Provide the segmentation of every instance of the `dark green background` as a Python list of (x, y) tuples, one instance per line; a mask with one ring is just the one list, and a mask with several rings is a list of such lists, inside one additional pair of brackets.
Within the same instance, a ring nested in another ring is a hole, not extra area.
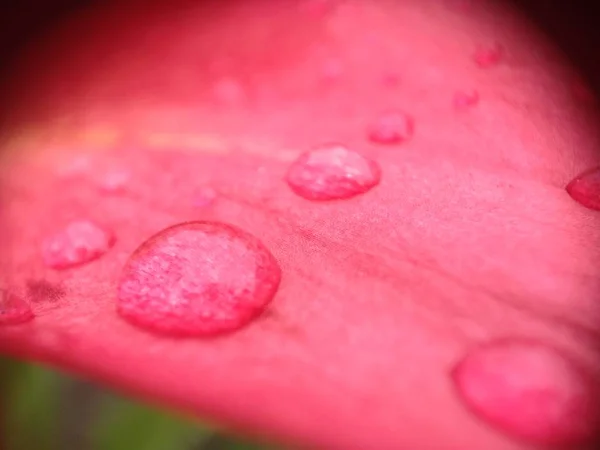
[(57, 372), (35, 365), (2, 359), (0, 363), (2, 387), (2, 426), (0, 448), (4, 450), (275, 450), (274, 446), (256, 443), (200, 423), (194, 419), (181, 416), (127, 399), (91, 384), (71, 378)]

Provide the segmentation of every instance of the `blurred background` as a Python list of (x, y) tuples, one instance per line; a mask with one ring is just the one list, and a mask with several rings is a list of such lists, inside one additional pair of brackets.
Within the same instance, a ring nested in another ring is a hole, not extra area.
[(169, 412), (125, 398), (94, 385), (37, 365), (1, 358), (0, 363), (0, 388), (3, 408), (1, 412), (0, 449), (7, 450), (282, 450), (277, 447), (243, 438), (201, 423), (194, 419)]

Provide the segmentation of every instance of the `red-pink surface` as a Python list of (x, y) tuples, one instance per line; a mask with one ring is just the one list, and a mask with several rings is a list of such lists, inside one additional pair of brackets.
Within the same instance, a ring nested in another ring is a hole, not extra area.
[[(49, 362), (134, 394), (294, 445), (331, 449), (470, 449), (507, 450), (535, 448), (472, 413), (456, 393), (450, 371), (472, 346), (510, 336), (524, 337), (556, 347), (595, 374), (598, 320), (600, 217), (570, 198), (564, 187), (578, 174), (600, 163), (595, 105), (572, 91), (577, 76), (545, 36), (502, 2), (445, 2), (437, 0), (300, 2), (296, 1), (181, 1), (158, 4), (119, 2), (80, 14), (31, 48), (15, 67), (9, 95), (1, 106), (11, 122), (3, 131), (0, 281), (28, 298), (36, 318), (28, 324), (0, 328), (0, 349), (10, 354)], [(217, 339), (170, 339), (134, 328), (116, 314), (116, 286), (127, 258), (146, 238), (167, 227), (190, 219), (228, 222), (258, 237), (280, 263), (283, 280), (268, 312), (240, 331)], [(378, 162), (382, 169), (382, 183), (363, 195), (337, 202), (316, 203), (296, 196), (284, 181), (289, 165), (305, 150), (335, 140)], [(54, 231), (81, 217), (100, 222), (115, 232), (115, 246), (98, 260), (62, 272), (46, 268), (41, 253), (42, 242)], [(369, 143), (367, 129), (383, 110), (403, 110), (415, 120), (414, 136), (397, 147)], [(491, 67), (481, 68), (473, 59), (478, 49), (498, 42), (503, 56)], [(478, 91), (479, 102), (463, 112), (454, 110), (455, 91)], [(215, 200), (199, 209), (198, 191), (216, 191)]]

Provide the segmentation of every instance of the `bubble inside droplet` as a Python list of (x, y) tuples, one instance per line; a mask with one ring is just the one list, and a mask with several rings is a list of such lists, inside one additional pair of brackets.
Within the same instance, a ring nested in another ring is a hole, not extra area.
[(15, 293), (7, 289), (0, 288), (0, 326), (5, 325), (17, 325), (30, 321), (35, 317), (30, 307), (25, 300)]
[(309, 200), (322, 201), (348, 198), (365, 193), (377, 185), (381, 178), (381, 171), (377, 163), (356, 152), (350, 150), (342, 145), (333, 144), (323, 146), (302, 154), (290, 167), (287, 174), (286, 180), (291, 189), (298, 195)]
[(254, 236), (234, 226), (216, 222), (188, 222), (165, 229), (142, 244), (129, 259), (123, 271), (118, 291), (118, 312), (126, 320), (149, 331), (172, 336), (208, 336), (236, 330), (245, 325), (262, 312), (272, 300), (279, 286), (281, 275), (279, 264), (267, 248)]
[(411, 138), (414, 131), (414, 119), (409, 115), (400, 111), (390, 111), (379, 116), (370, 126), (368, 130), (368, 137), (371, 142), (382, 144), (399, 144)]
[(45, 239), (42, 245), (42, 254), (44, 262), (48, 267), (56, 269), (65, 269), (87, 263), (98, 258), (104, 254), (114, 245), (115, 241), (114, 235), (109, 231), (89, 220), (77, 220), (69, 223), (66, 227), (55, 234)]
[(481, 346), (472, 351), (458, 364), (453, 374), (457, 389), (467, 406), (484, 420), (507, 433), (538, 444), (563, 445), (572, 445), (586, 441), (592, 437), (598, 425), (598, 387), (581, 369), (559, 352), (538, 342), (514, 339)]

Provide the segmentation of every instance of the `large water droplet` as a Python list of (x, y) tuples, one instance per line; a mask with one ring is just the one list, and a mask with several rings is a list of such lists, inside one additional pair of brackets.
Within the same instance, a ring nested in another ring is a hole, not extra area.
[(597, 167), (584, 172), (571, 181), (567, 186), (566, 190), (571, 197), (576, 201), (587, 208), (594, 210), (600, 211), (600, 167)]
[(558, 351), (534, 341), (512, 339), (485, 345), (473, 350), (458, 364), (453, 373), (458, 392), (471, 410), (492, 425), (519, 438), (546, 445), (571, 445), (585, 441), (593, 436), (598, 425), (598, 404), (597, 389), (589, 376)]
[(466, 91), (460, 90), (455, 92), (453, 102), (455, 109), (460, 110), (464, 110), (476, 105), (479, 101), (479, 93), (475, 90), (468, 90)]
[(29, 321), (33, 319), (34, 315), (29, 305), (25, 301), (24, 299), (9, 290), (0, 288), (0, 325), (18, 325)]
[(398, 111), (392, 111), (383, 114), (368, 128), (368, 137), (370, 141), (381, 144), (399, 144), (411, 138), (414, 131), (414, 121), (412, 117), (405, 113)]
[(84, 264), (98, 258), (108, 251), (115, 244), (115, 238), (112, 233), (93, 222), (88, 220), (77, 220), (70, 223), (62, 230), (44, 240), (42, 247), (42, 254), (45, 264), (49, 267), (55, 269), (65, 269)]
[(341, 199), (346, 199), (367, 192), (378, 184), (381, 178), (381, 171), (377, 163), (341, 145), (332, 144), (317, 148), (303, 154), (293, 163), (288, 171), (286, 180), (291, 189), (298, 195), (309, 200), (322, 201)]
[(496, 65), (503, 59), (504, 53), (504, 48), (498, 43), (493, 43), (486, 46), (482, 46), (477, 48), (473, 56), (473, 59), (478, 66), (482, 68), (488, 68), (492, 67)]
[(239, 329), (261, 313), (272, 300), (280, 284), (281, 272), (278, 263), (270, 252), (257, 238), (234, 226), (216, 222), (188, 222), (165, 229), (142, 244), (129, 259), (124, 269), (118, 292), (118, 311), (127, 321), (149, 331), (174, 336), (207, 336)]

